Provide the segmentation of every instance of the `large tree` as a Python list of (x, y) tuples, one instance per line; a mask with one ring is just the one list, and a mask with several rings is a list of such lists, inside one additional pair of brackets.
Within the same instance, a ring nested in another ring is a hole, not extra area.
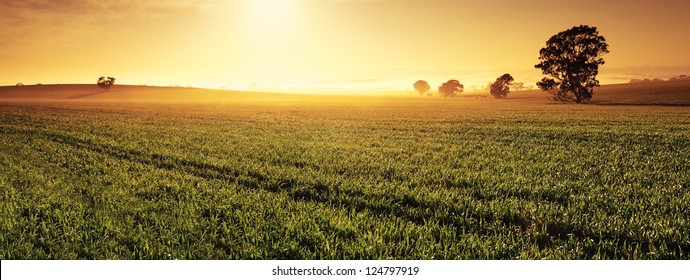
[(462, 93), (464, 90), (464, 85), (460, 83), (456, 80), (449, 80), (441, 85), (438, 90), (439, 93), (441, 97), (454, 97), (458, 95), (456, 94)]
[(498, 99), (506, 97), (507, 95), (510, 91), (511, 84), (514, 80), (514, 78), (509, 74), (505, 74), (497, 78), (495, 82), (491, 84), (490, 88), (490, 92), (494, 97)]
[(599, 66), (604, 64), (603, 55), (609, 52), (605, 38), (599, 35), (596, 27), (581, 25), (559, 33), (553, 36), (546, 42), (546, 46), (540, 50), (540, 63), (534, 66), (539, 69), (547, 76), (537, 83), (538, 87), (550, 93), (556, 101), (574, 101), (578, 103), (586, 102), (592, 98), (594, 87), (599, 86), (599, 82), (596, 78)]
[(413, 84), (414, 89), (420, 93), (420, 95), (424, 95), (426, 93), (428, 94), (430, 91), (430, 86), (426, 81), (422, 80), (419, 80)]

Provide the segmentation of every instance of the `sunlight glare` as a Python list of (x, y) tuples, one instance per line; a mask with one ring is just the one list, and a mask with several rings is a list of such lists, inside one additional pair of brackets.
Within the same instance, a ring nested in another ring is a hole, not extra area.
[(288, 24), (291, 17), (294, 1), (290, 0), (246, 0), (248, 5), (249, 14), (252, 18), (252, 21), (256, 27), (265, 31), (275, 31), (284, 27), (284, 25)]

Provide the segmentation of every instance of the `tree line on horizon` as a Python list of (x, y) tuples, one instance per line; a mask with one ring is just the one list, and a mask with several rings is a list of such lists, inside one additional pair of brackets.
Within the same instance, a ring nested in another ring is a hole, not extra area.
[[(605, 63), (602, 56), (609, 52), (606, 39), (600, 35), (596, 27), (580, 25), (553, 35), (539, 52), (539, 63), (533, 67), (541, 70), (542, 74), (547, 76), (535, 84), (538, 88), (551, 94), (552, 99), (557, 101), (583, 103), (589, 101), (592, 97), (594, 87), (601, 86), (597, 78), (599, 66)], [(506, 73), (496, 79), (496, 81), (488, 85), (489, 93), (497, 99), (505, 98), (510, 91), (514, 79), (511, 75)], [(438, 92), (441, 97), (454, 97), (464, 91), (464, 86), (457, 80), (449, 80), (438, 87)], [(413, 84), (413, 88), (422, 95), (431, 96), (430, 86), (425, 80), (419, 80)]]
[(650, 78), (642, 79), (632, 79), (628, 82), (631, 84), (640, 83), (661, 82), (668, 81), (673, 81), (690, 80), (690, 76), (686, 75), (680, 75), (669, 78), (668, 80), (661, 79), (663, 78), (658, 78), (648, 79)]
[[(511, 75), (507, 73), (497, 78), (495, 82), (491, 83), (487, 86), (489, 93), (498, 99), (506, 97), (510, 90), (515, 88), (513, 83), (514, 79)], [(444, 83), (438, 88), (438, 92), (441, 97), (455, 97), (463, 92), (464, 92), (464, 85), (457, 80), (452, 79)], [(414, 89), (422, 96), (432, 96), (431, 88), (428, 82), (423, 80), (419, 80), (413, 84)], [(524, 84), (520, 83), (520, 88), (524, 88)]]

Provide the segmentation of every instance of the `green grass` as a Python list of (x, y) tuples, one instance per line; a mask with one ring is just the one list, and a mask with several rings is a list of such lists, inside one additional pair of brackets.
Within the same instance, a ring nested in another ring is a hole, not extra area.
[(161, 104), (90, 102), (0, 103), (0, 259), (627, 259), (689, 259), (690, 247), (690, 107), (565, 105), (509, 100), (452, 99), (387, 97), (375, 98), (315, 98), (300, 95), (288, 101), (211, 104)]

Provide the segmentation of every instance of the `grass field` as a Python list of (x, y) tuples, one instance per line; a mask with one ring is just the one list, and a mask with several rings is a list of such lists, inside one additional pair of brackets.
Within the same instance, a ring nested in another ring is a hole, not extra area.
[(506, 100), (494, 100), (478, 94), (449, 99), (413, 96), (323, 96), (251, 93), (186, 89), (115, 86), (110, 92), (100, 93), (95, 85), (0, 87), (0, 259), (655, 259), (690, 259), (690, 82), (666, 82), (661, 84), (605, 86), (597, 91), (591, 105), (553, 104), (540, 92), (512, 92)]

